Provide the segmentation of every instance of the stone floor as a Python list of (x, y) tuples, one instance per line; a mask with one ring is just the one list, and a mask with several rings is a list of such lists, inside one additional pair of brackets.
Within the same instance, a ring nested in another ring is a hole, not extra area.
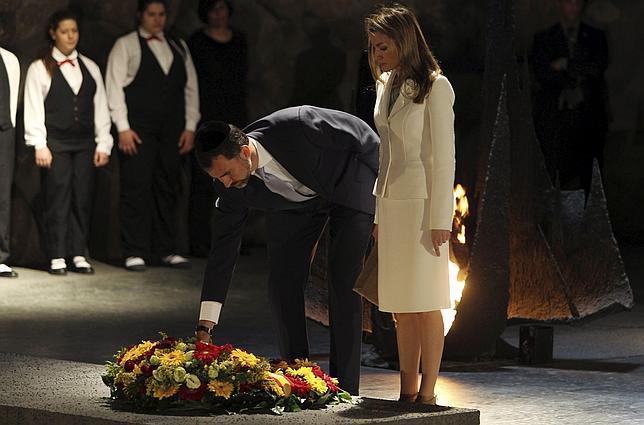
[[(599, 318), (574, 325), (555, 325), (555, 362), (547, 367), (523, 367), (510, 362), (499, 362), (472, 364), (446, 364), (438, 383), (439, 403), (447, 405), (481, 410), (481, 424), (644, 424), (644, 308), (637, 305), (632, 311)], [(0, 279), (0, 352), (101, 364), (120, 346), (153, 336), (160, 330), (179, 336), (190, 334), (197, 314), (204, 260), (195, 260), (191, 269), (182, 271), (154, 267), (139, 275), (105, 264), (95, 263), (96, 274), (92, 276), (69, 275), (65, 277), (53, 277), (42, 271), (19, 269), (19, 279)], [(266, 356), (277, 356), (277, 350), (271, 329), (264, 277), (266, 273), (265, 252), (258, 247), (242, 259), (215, 337), (218, 342), (230, 342)], [(363, 396), (392, 399), (397, 396), (397, 373), (389, 370), (364, 368), (361, 390)], [(637, 299), (642, 300), (644, 284), (644, 247), (623, 247), (624, 256)], [(315, 359), (323, 362), (328, 351), (328, 332), (322, 327), (310, 322), (311, 344)], [(509, 326), (502, 337), (516, 346), (519, 326)]]

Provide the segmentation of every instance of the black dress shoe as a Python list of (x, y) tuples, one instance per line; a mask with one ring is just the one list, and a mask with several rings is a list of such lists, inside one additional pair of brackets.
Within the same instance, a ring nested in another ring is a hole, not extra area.
[(18, 277), (18, 273), (12, 270), (10, 271), (0, 272), (0, 277), (9, 278), (13, 278)]
[(54, 269), (50, 268), (49, 270), (49, 274), (56, 275), (65, 275), (67, 274), (67, 270), (66, 268), (62, 268)]
[(138, 272), (142, 272), (146, 270), (146, 265), (144, 264), (136, 264), (138, 265), (125, 266), (126, 270), (131, 271)]
[(83, 274), (93, 274), (94, 272), (94, 270), (91, 266), (87, 267), (79, 267), (73, 266), (70, 270), (73, 272)]

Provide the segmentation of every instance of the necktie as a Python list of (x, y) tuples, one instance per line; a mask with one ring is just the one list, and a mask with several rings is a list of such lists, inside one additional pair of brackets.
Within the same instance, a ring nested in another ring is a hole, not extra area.
[(156, 35), (153, 34), (145, 38), (147, 42), (153, 41), (154, 40), (158, 41), (162, 41), (160, 37)]
[(302, 202), (313, 198), (313, 196), (309, 196), (303, 195), (295, 190), (293, 186), (290, 184), (269, 173), (265, 172), (264, 167), (256, 169), (256, 174), (261, 178), (268, 189), (272, 192), (282, 196), (288, 200), (295, 202)]
[(75, 62), (74, 64), (73, 60), (69, 58), (57, 63), (58, 67), (60, 67), (65, 64), (67, 63), (75, 67)]

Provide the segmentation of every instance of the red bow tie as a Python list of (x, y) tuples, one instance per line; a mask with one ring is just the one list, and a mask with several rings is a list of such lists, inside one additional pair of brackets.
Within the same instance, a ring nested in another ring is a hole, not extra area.
[(73, 66), (75, 67), (75, 64), (72, 59), (66, 59), (62, 61), (57, 63), (58, 67), (60, 67), (65, 64), (68, 63)]
[(149, 42), (153, 40), (159, 41), (163, 41), (162, 40), (159, 36), (155, 35), (151, 35), (145, 38), (147, 42)]

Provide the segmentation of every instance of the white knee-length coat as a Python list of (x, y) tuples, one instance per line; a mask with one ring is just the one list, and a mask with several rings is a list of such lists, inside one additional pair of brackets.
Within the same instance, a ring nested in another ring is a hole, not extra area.
[(453, 105), (454, 93), (448, 79), (441, 75), (436, 75), (430, 92), (421, 103), (413, 103), (413, 96), (407, 97), (404, 93), (410, 93), (410, 83), (404, 84), (390, 112), (389, 104), (392, 76), (388, 73), (381, 76), (382, 82), (377, 82), (377, 97), (374, 114), (376, 127), (381, 137), (380, 154), (380, 168), (374, 191), (377, 198), (378, 246), (378, 298), (380, 310), (390, 312), (417, 312), (438, 310), (450, 307), (450, 299), (448, 249), (441, 249), (439, 258), (433, 249), (430, 229), (451, 230), (453, 210), (453, 189), (455, 162)]

